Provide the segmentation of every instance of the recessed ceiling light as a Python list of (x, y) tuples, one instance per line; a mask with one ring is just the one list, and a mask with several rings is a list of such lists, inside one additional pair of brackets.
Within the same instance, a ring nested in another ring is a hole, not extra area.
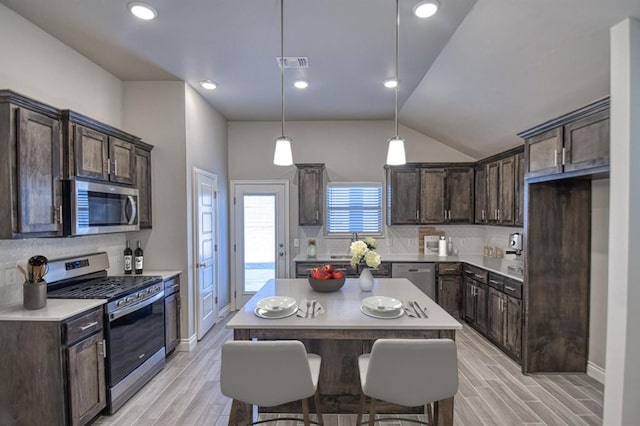
[(398, 83), (396, 79), (386, 79), (383, 84), (387, 88), (394, 88), (398, 86)]
[(413, 10), (414, 15), (420, 18), (427, 18), (433, 16), (437, 12), (439, 5), (438, 0), (423, 0), (416, 4)]
[(157, 11), (151, 6), (145, 3), (141, 2), (132, 2), (127, 5), (129, 9), (132, 14), (140, 19), (147, 20), (151, 20), (157, 17)]
[(294, 86), (299, 89), (303, 89), (307, 88), (309, 84), (307, 81), (302, 80), (298, 80), (294, 82)]
[(200, 85), (204, 88), (208, 90), (213, 90), (217, 88), (218, 86), (218, 84), (217, 83), (210, 80), (202, 80), (201, 82), (200, 80)]

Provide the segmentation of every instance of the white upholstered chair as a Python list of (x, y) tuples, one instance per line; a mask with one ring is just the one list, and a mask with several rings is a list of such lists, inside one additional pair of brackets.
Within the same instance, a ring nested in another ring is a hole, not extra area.
[[(408, 407), (425, 406), (429, 424), (437, 424), (437, 408), (438, 401), (454, 396), (458, 388), (457, 352), (455, 342), (449, 339), (380, 339), (374, 342), (370, 354), (361, 355), (358, 360), (361, 388), (360, 408), (357, 419), (357, 425), (361, 425), (365, 404), (365, 397), (369, 396), (371, 400), (369, 412), (369, 426), (374, 424), (376, 399)], [(431, 409), (432, 402), (435, 407), (436, 417), (434, 421)], [(408, 420), (418, 423), (426, 424), (415, 420)]]
[[(303, 420), (305, 425), (310, 425), (308, 398), (314, 396), (318, 420), (317, 424), (323, 425), (317, 389), (321, 360), (320, 355), (308, 354), (302, 342), (293, 340), (291, 341), (228, 341), (223, 344), (221, 356), (221, 376), (220, 381), (222, 394), (233, 399), (257, 406), (271, 407), (299, 400), (302, 401)], [(286, 420), (282, 417), (274, 420)]]

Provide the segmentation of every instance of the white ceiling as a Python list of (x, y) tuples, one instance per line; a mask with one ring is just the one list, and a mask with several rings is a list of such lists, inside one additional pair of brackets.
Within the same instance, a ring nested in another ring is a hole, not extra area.
[[(411, 9), (418, 0), (400, 0), (401, 16), (400, 45), (400, 122), (478, 159), (518, 144), (517, 132), (609, 94), (609, 28), (628, 15), (640, 19), (640, 0), (442, 0), (439, 13), (425, 21), (411, 16)], [(126, 0), (0, 0), (1, 2), (123, 80), (185, 80), (229, 120), (280, 120), (280, 90), (279, 69), (275, 59), (279, 54), (279, 0), (148, 0), (158, 11), (159, 17), (150, 23), (137, 20), (128, 13)], [(393, 91), (382, 87), (382, 80), (393, 76), (395, 2), (391, 0), (285, 0), (285, 56), (309, 56), (308, 70), (286, 70), (287, 120), (389, 119), (393, 117)], [(196, 84), (200, 79), (216, 80), (221, 87), (209, 93)], [(310, 87), (302, 92), (290, 85), (299, 76), (310, 81)]]

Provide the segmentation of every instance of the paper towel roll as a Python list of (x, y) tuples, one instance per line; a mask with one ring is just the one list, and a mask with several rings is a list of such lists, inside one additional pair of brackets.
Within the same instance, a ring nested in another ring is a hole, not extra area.
[(447, 243), (443, 236), (438, 242), (438, 255), (446, 257), (447, 255)]

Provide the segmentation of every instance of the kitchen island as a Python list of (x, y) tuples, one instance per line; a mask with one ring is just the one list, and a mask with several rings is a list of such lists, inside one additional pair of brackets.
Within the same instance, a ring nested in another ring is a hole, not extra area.
[[(348, 279), (342, 289), (333, 293), (320, 293), (312, 290), (306, 279), (278, 279), (267, 282), (228, 323), (226, 327), (234, 329), (234, 340), (247, 340), (255, 338), (260, 340), (291, 339), (301, 340), (310, 352), (322, 356), (322, 366), (318, 383), (323, 413), (357, 413), (360, 393), (360, 385), (357, 364), (358, 355), (369, 352), (375, 340), (381, 338), (449, 338), (455, 341), (455, 331), (461, 329), (462, 325), (415, 286), (408, 279), (377, 279), (372, 292), (361, 292), (357, 279)], [(298, 301), (315, 299), (326, 311), (313, 318), (301, 318), (296, 315), (279, 319), (264, 319), (253, 314), (259, 299), (274, 296), (290, 296)], [(404, 315), (395, 319), (378, 319), (364, 315), (360, 310), (362, 300), (373, 295), (392, 297), (406, 301), (417, 301), (428, 312), (428, 318), (414, 318)], [(239, 425), (250, 423), (251, 406), (234, 400), (229, 424)], [(439, 425), (453, 425), (453, 397), (439, 403)], [(405, 407), (380, 402), (376, 409), (378, 413), (422, 412), (422, 408), (407, 411)], [(271, 412), (286, 410), (290, 412), (300, 412), (299, 403), (264, 410)]]

